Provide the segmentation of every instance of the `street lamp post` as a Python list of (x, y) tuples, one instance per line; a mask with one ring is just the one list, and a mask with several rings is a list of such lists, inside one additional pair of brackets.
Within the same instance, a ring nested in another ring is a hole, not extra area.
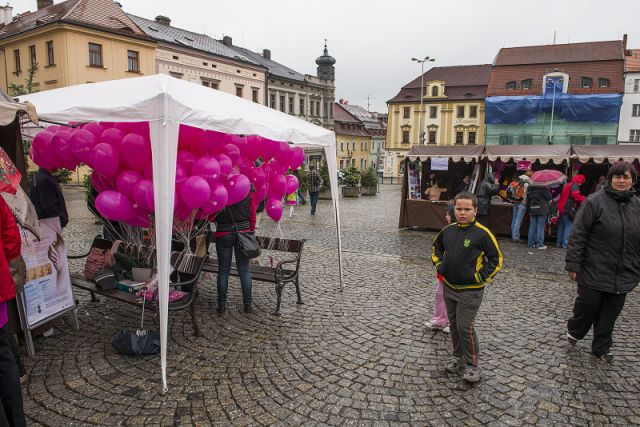
[(422, 145), (424, 144), (423, 115), (423, 109), (424, 87), (424, 64), (426, 61), (433, 62), (435, 61), (435, 58), (430, 58), (428, 55), (421, 60), (414, 57), (410, 60), (417, 62), (421, 64), (421, 76), (420, 99), (419, 124), (419, 144)]

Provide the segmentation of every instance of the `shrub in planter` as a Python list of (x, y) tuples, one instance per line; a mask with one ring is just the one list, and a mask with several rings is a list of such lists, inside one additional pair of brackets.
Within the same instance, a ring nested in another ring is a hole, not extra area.
[(361, 191), (362, 195), (375, 195), (376, 193), (378, 181), (378, 176), (372, 167), (361, 173)]
[(351, 166), (344, 171), (344, 181), (346, 186), (352, 186), (350, 187), (358, 186), (360, 183), (361, 176), (359, 171), (353, 166)]

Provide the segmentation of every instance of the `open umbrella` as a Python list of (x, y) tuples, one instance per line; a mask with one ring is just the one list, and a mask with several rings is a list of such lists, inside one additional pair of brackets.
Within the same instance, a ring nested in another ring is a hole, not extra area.
[(568, 179), (562, 172), (555, 170), (548, 169), (550, 170), (541, 170), (534, 173), (532, 175), (530, 178), (533, 186), (546, 187), (564, 183)]

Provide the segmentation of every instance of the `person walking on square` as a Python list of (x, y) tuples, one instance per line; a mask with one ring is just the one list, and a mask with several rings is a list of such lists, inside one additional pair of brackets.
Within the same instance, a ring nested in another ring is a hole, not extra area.
[(29, 189), (29, 196), (36, 210), (39, 219), (45, 219), (55, 217), (59, 217), (62, 229), (67, 225), (69, 218), (63, 194), (59, 184), (57, 180), (47, 169), (40, 167), (38, 171), (31, 181)]
[(520, 229), (526, 212), (525, 193), (526, 176), (524, 175), (518, 178), (515, 174), (512, 181), (507, 190), (507, 198), (512, 206), (512, 219), (511, 230), (512, 240), (515, 242), (521, 242), (520, 235)]
[(476, 221), (478, 203), (474, 194), (463, 192), (454, 197), (454, 209), (456, 222), (445, 227), (436, 237), (433, 244), (432, 261), (438, 274), (443, 277), (444, 287), (444, 298), (450, 323), (450, 329), (453, 351), (453, 359), (446, 365), (446, 370), (451, 373), (463, 372), (462, 379), (467, 382), (475, 383), (481, 380), (479, 364), (479, 343), (475, 328), (475, 318), (481, 304), (485, 287), (500, 270), (502, 266), (503, 258), (495, 238), (488, 228)]
[(613, 165), (609, 171), (604, 189), (589, 196), (578, 211), (574, 221), (565, 261), (565, 268), (571, 279), (577, 282), (577, 295), (573, 308), (573, 315), (567, 322), (567, 339), (571, 345), (576, 345), (578, 341), (584, 338), (593, 325), (594, 330), (591, 348), (593, 356), (610, 363), (615, 359), (611, 349), (613, 342), (612, 336), (616, 321), (623, 308), (627, 294), (633, 291), (640, 281), (640, 264), (637, 257), (640, 252), (640, 198), (636, 197), (632, 187), (637, 180), (637, 173), (633, 165), (627, 162), (620, 162)]
[(544, 243), (544, 237), (545, 225), (551, 209), (550, 205), (552, 200), (552, 196), (548, 188), (533, 186), (528, 189), (526, 199), (526, 208), (529, 213), (528, 247), (543, 250), (547, 249)]
[(291, 218), (296, 215), (295, 214), (294, 209), (297, 204), (298, 204), (297, 189), (296, 191), (290, 194), (286, 195), (285, 200), (286, 198), (286, 203), (289, 207), (289, 217)]
[(559, 247), (567, 248), (569, 237), (571, 233), (575, 213), (585, 198), (580, 192), (580, 188), (585, 182), (585, 175), (576, 175), (571, 181), (565, 185), (558, 200), (558, 209), (560, 213), (557, 232), (556, 246)]
[(309, 173), (307, 178), (308, 186), (308, 190), (310, 198), (311, 209), (310, 211), (311, 215), (315, 215), (316, 211), (316, 208), (319, 196), (319, 193), (323, 185), (323, 180), (319, 172), (316, 170), (314, 165), (309, 165)]
[(493, 175), (489, 174), (481, 183), (477, 195), (477, 221), (486, 226), (488, 222), (489, 211), (490, 211), (491, 198), (498, 193), (499, 185), (496, 181)]

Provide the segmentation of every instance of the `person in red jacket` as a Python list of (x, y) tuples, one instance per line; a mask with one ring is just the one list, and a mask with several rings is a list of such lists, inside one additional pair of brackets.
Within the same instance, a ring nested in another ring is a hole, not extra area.
[(12, 337), (8, 327), (7, 302), (15, 298), (16, 290), (9, 267), (9, 262), (19, 256), (21, 251), (21, 243), (20, 234), (13, 215), (4, 199), (0, 196), (0, 338), (0, 425), (19, 426), (26, 425), (23, 409), (21, 388), (19, 380), (20, 374), (10, 342)]
[(558, 224), (556, 244), (557, 247), (567, 248), (573, 224), (573, 219), (578, 208), (585, 198), (580, 192), (580, 188), (585, 182), (585, 175), (576, 175), (571, 181), (565, 185), (560, 195), (558, 202), (558, 209), (560, 216), (558, 220)]

